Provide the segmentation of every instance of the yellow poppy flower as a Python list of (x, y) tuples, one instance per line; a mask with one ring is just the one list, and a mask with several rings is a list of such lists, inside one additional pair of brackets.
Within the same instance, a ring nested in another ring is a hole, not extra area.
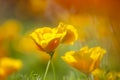
[(67, 52), (63, 57), (62, 55), (62, 59), (69, 64), (80, 71), (86, 73), (86, 74), (90, 73), (94, 70), (99, 67), (100, 61), (103, 56), (104, 55), (106, 51), (100, 47), (94, 47), (89, 49), (88, 47), (84, 47), (82, 48), (78, 51), (71, 51)]
[(22, 62), (19, 60), (17, 60), (5, 57), (6, 58), (2, 58), (0, 61), (0, 79), (2, 79), (6, 78), (6, 77), (14, 72), (19, 70), (19, 68), (20, 70), (22, 66)]
[(92, 74), (94, 78), (94, 80), (104, 80), (105, 78), (106, 71), (102, 69), (98, 68), (96, 69), (92, 72)]
[(78, 36), (77, 31), (74, 27), (75, 26), (69, 25), (67, 25), (63, 23), (60, 23), (58, 26), (58, 32), (66, 32), (66, 33), (62, 41), (62, 43), (69, 44), (73, 44), (76, 39), (77, 41)]
[(116, 75), (117, 74), (110, 72), (106, 75), (106, 79), (109, 80), (116, 80)]
[(60, 43), (73, 44), (73, 43), (77, 38), (77, 33), (75, 29), (72, 25), (66, 25), (62, 23), (61, 22), (57, 28), (42, 27), (44, 28), (42, 28), (36, 29), (31, 35), (32, 38), (41, 51), (44, 51), (48, 53), (53, 52)]
[(120, 73), (115, 71), (111, 71), (107, 73), (106, 76), (106, 80), (119, 80), (120, 78)]

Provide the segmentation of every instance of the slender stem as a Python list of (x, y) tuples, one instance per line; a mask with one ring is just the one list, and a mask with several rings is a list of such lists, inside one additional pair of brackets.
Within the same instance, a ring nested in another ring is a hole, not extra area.
[(55, 51), (51, 52), (50, 57), (51, 55), (51, 64), (54, 76), (54, 80), (56, 80), (55, 70), (52, 60), (53, 54), (54, 56), (54, 52)]
[(87, 75), (88, 80), (94, 80), (93, 76), (94, 75), (91, 74)]
[(90, 78), (91, 77), (87, 76), (87, 80), (90, 80)]
[(51, 59), (50, 59), (47, 64), (46, 70), (43, 77), (43, 80), (45, 80), (48, 70), (50, 65)]
[(53, 71), (54, 76), (54, 80), (56, 80), (55, 70), (52, 60), (51, 63)]
[[(54, 52), (50, 52), (50, 54), (49, 52), (50, 58), (47, 64), (47, 65), (43, 78), (43, 80), (47, 79), (46, 78), (46, 76), (51, 62), (52, 65), (53, 71), (55, 73), (54, 70), (54, 68), (52, 62), (52, 58), (54, 54)], [(55, 74), (54, 74), (54, 75), (55, 75)]]

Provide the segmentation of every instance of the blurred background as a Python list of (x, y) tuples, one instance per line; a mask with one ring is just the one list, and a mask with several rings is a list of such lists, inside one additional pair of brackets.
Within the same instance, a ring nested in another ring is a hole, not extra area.
[[(106, 70), (111, 71), (119, 72), (120, 70), (120, 17), (120, 1), (118, 0), (0, 0), (0, 58), (7, 57), (9, 57), (15, 59), (19, 59), (23, 62), (23, 66), (21, 70), (13, 74), (8, 77), (8, 80), (28, 80), (26, 79), (32, 80), (32, 78), (34, 78), (33, 80), (37, 79), (37, 77), (39, 77), (43, 76), (49, 56), (47, 54), (39, 52), (36, 48), (33, 42), (29, 37), (29, 35), (34, 29), (47, 26), (48, 27), (57, 27), (60, 21), (61, 22), (62, 22), (73, 25), (77, 28), (79, 36), (79, 38), (75, 43), (75, 44), (71, 46), (65, 45), (60, 45), (57, 49), (53, 61), (55, 68), (57, 80), (62, 80), (60, 79), (67, 80), (72, 80), (72, 76), (71, 79), (67, 79), (70, 78), (67, 76), (74, 75), (78, 77), (79, 77), (78, 73), (77, 71), (69, 67), (65, 62), (61, 60), (60, 56), (64, 54), (66, 52), (70, 50), (77, 50), (84, 46), (88, 45), (88, 46), (92, 47), (96, 46), (100, 46), (107, 50), (107, 54), (104, 57), (101, 64), (101, 67)], [(47, 80), (53, 80), (53, 76), (51, 66), (49, 72), (47, 76)], [(80, 74), (84, 76), (81, 72)], [(65, 65), (64, 67), (62, 66)]]

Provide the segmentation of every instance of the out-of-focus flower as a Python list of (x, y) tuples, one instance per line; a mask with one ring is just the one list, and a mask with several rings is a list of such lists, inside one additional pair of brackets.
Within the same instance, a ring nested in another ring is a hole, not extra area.
[(22, 68), (22, 64), (21, 60), (12, 59), (12, 58), (5, 57), (5, 58), (0, 59), (0, 79), (3, 79), (8, 78), (6, 77), (13, 73), (21, 69)]
[(116, 75), (111, 72), (110, 72), (106, 75), (106, 79), (109, 80), (116, 80)]
[(32, 14), (39, 15), (41, 15), (39, 14), (44, 12), (46, 7), (46, 2), (47, 4), (46, 0), (29, 0), (28, 5), (29, 11), (33, 13)]
[(25, 0), (21, 0), (17, 1), (16, 9), (17, 17), (26, 18), (37, 18), (37, 19), (44, 16), (44, 13), (46, 8), (47, 0), (31, 0), (23, 1)]
[(120, 79), (120, 72), (117, 72), (116, 75), (117, 79)]
[[(20, 23), (18, 21), (15, 20), (12, 20), (12, 19), (6, 21), (2, 25), (0, 25), (1, 27), (0, 27), (0, 58), (5, 57), (8, 55), (9, 52), (8, 46), (10, 45), (11, 41), (16, 40), (19, 37), (19, 31), (20, 31)], [(10, 40), (12, 40), (10, 41)], [(10, 41), (10, 42), (9, 41)]]
[(108, 71), (101, 69), (98, 68), (96, 69), (92, 72), (92, 74), (94, 78), (94, 80), (119, 80), (120, 78), (119, 74), (120, 74), (119, 72), (111, 71), (108, 72)]
[(108, 72), (106, 75), (106, 80), (119, 80), (120, 78), (120, 73), (119, 72), (111, 71), (112, 72)]
[(18, 34), (20, 30), (20, 23), (18, 21), (14, 20), (9, 20), (4, 23), (3, 24), (0, 29), (0, 36), (3, 40), (6, 39), (13, 39), (19, 36), (18, 35)]
[(100, 47), (94, 47), (92, 48), (84, 47), (82, 48), (78, 51), (71, 51), (67, 52), (63, 57), (62, 55), (62, 59), (70, 65), (82, 72), (86, 73), (86, 74), (90, 73), (94, 70), (99, 67), (100, 62), (103, 56), (106, 52), (105, 50)]
[(0, 58), (7, 56), (8, 51), (7, 48), (6, 50), (4, 46), (0, 46)]
[(45, 27), (37, 29), (31, 34), (31, 36), (34, 41), (40, 50), (41, 51), (47, 52), (48, 53), (53, 52), (60, 43), (71, 44), (73, 44), (74, 41), (77, 40), (77, 32), (75, 28), (71, 25), (67, 25), (62, 23), (60, 23), (57, 28), (53, 28)]
[(23, 52), (35, 52), (37, 50), (35, 45), (34, 41), (27, 36), (23, 36), (20, 40), (19, 43), (18, 45), (17, 43), (18, 47), (17, 49)]
[(94, 80), (105, 80), (105, 77), (106, 71), (99, 68), (95, 69), (92, 73), (92, 74), (94, 78)]

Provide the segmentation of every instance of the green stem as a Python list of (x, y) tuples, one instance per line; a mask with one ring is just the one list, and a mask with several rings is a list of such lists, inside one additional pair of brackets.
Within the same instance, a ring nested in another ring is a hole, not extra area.
[[(50, 58), (47, 64), (47, 66), (44, 74), (43, 79), (44, 80), (46, 79), (46, 75), (47, 75), (50, 64), (51, 63), (53, 70), (54, 75), (55, 75), (54, 67), (52, 62), (52, 58), (54, 54), (54, 52), (50, 52), (50, 54), (49, 52)], [(54, 80), (55, 80), (55, 76), (54, 76)]]
[(47, 79), (46, 78), (47, 73), (50, 65), (51, 59), (50, 59), (47, 64), (47, 65), (43, 78), (43, 80)]
[(92, 74), (88, 74), (87, 76), (88, 80), (94, 80), (93, 75)]
[(54, 76), (54, 80), (56, 80), (55, 70), (52, 60), (51, 63), (53, 71)]

